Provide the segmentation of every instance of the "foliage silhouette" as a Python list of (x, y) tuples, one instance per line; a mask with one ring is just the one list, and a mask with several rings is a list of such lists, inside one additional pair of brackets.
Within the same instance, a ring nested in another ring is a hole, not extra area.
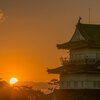
[(39, 90), (33, 90), (32, 87), (26, 86), (11, 86), (6, 82), (2, 80), (0, 82), (0, 100), (47, 100), (48, 99), (49, 100), (48, 95), (45, 94)]

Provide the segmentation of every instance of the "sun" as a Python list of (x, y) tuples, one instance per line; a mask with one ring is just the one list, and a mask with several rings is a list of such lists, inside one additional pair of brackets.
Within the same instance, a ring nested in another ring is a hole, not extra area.
[(11, 78), (10, 80), (10, 84), (14, 84), (19, 81), (18, 80), (17, 78)]

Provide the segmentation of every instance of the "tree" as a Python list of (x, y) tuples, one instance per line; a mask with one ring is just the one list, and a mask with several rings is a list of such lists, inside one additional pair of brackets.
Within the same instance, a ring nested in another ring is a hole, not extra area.
[(52, 92), (56, 89), (60, 88), (59, 87), (59, 85), (60, 81), (57, 79), (53, 79), (49, 82), (48, 83), (50, 86), (51, 84), (51, 87), (47, 89), (50, 90)]

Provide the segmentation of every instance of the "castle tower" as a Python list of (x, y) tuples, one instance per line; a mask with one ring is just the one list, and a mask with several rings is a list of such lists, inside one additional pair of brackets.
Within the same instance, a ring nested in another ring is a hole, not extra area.
[[(59, 74), (60, 76), (60, 90), (66, 91), (71, 91), (75, 93), (75, 91), (81, 92), (84, 94), (88, 91), (93, 91), (88, 93), (90, 93), (90, 96), (97, 92), (95, 91), (99, 91), (99, 94), (97, 95), (100, 95), (100, 60), (100, 25), (90, 24), (84, 24), (80, 22), (81, 18), (80, 17), (76, 27), (75, 31), (72, 37), (69, 42), (61, 44), (58, 44), (57, 47), (59, 49), (69, 50), (69, 58), (68, 60), (64, 59), (62, 60), (63, 62), (62, 66), (59, 67), (55, 69), (48, 69), (48, 73), (51, 74)], [(91, 100), (89, 99), (76, 99), (79, 100)], [(92, 100), (100, 100), (98, 99), (92, 98)], [(72, 100), (71, 98), (67, 100)], [(85, 92), (83, 93), (82, 91), (83, 91)], [(70, 92), (66, 92), (68, 93)], [(77, 94), (76, 96), (78, 96)]]

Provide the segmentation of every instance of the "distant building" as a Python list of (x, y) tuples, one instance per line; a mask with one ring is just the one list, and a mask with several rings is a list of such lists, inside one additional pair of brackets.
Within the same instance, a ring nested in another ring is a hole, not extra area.
[[(67, 95), (67, 97), (71, 94), (75, 94), (76, 92), (78, 93), (75, 98), (73, 96), (73, 99), (63, 99), (66, 100), (98, 100), (100, 99), (95, 99), (97, 95), (96, 95), (91, 99), (82, 99), (85, 95), (89, 96), (88, 95), (92, 97), (96, 92), (99, 96), (100, 94), (100, 58), (100, 25), (90, 24), (84, 24), (80, 22), (81, 18), (80, 17), (76, 27), (75, 31), (72, 37), (69, 42), (61, 44), (58, 44), (57, 47), (58, 49), (62, 49), (69, 50), (69, 59), (67, 60), (66, 58), (62, 59), (62, 66), (55, 69), (48, 69), (48, 73), (51, 74), (60, 74), (60, 90), (64, 92), (65, 95), (67, 93), (66, 97)], [(81, 96), (80, 92), (84, 94)], [(79, 95), (80, 96), (81, 99), (78, 99)], [(68, 92), (69, 90), (70, 92)], [(60, 98), (59, 100), (61, 100)], [(66, 90), (66, 93), (65, 92)], [(87, 92), (88, 91), (90, 92)]]

